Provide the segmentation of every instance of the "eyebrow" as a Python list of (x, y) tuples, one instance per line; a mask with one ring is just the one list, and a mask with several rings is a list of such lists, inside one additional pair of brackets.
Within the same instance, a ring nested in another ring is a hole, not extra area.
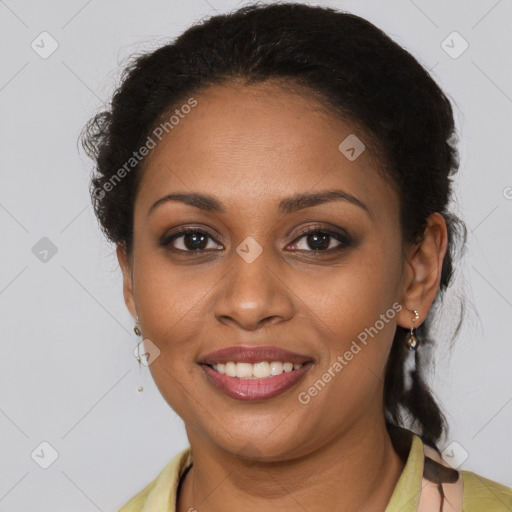
[[(287, 198), (282, 199), (279, 204), (279, 211), (284, 214), (290, 214), (299, 210), (319, 205), (327, 202), (341, 200), (346, 201), (361, 208), (372, 218), (372, 214), (366, 204), (354, 196), (340, 189), (334, 189), (313, 193), (300, 193)], [(225, 214), (226, 210), (220, 201), (214, 197), (206, 194), (198, 193), (171, 193), (157, 200), (148, 210), (148, 215), (152, 213), (157, 207), (168, 202), (181, 202), (208, 212), (221, 214)]]

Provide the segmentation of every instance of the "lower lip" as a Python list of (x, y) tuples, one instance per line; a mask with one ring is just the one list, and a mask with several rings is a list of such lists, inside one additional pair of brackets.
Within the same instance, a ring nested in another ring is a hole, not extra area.
[(297, 383), (312, 366), (312, 362), (307, 362), (299, 369), (289, 372), (284, 372), (279, 375), (261, 379), (242, 379), (225, 375), (204, 364), (200, 365), (205, 373), (209, 381), (228, 396), (235, 399), (245, 401), (259, 401), (272, 398), (285, 392)]

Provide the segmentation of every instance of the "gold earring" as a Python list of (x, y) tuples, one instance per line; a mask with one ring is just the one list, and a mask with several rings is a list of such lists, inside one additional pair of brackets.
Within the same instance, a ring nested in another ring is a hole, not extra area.
[(415, 334), (414, 322), (419, 319), (419, 314), (417, 310), (409, 310), (410, 312), (414, 314), (414, 318), (412, 320), (412, 325), (410, 331), (410, 332), (406, 340), (406, 344), (409, 350), (412, 351), (416, 350), (418, 346), (419, 342), (419, 341)]
[[(139, 367), (139, 372), (140, 374), (142, 360), (140, 354), (140, 345), (142, 342), (137, 345), (137, 359)], [(136, 323), (134, 327), (134, 331), (137, 336), (141, 336), (141, 331), (138, 317), (137, 315)], [(142, 392), (144, 387), (140, 386), (139, 386), (137, 390), (138, 392)]]
[[(137, 357), (139, 368), (139, 375), (141, 371), (141, 364), (142, 360), (140, 356), (140, 345), (142, 342), (138, 344), (137, 349)], [(143, 391), (143, 387), (141, 386), (139, 386), (137, 390), (138, 392), (142, 392)]]
[(141, 332), (139, 322), (138, 316), (137, 316), (135, 325), (133, 329), (135, 333), (137, 336), (141, 336)]
[(137, 345), (137, 359), (139, 367), (139, 370), (141, 370), (141, 364), (142, 360), (140, 356), (140, 345), (142, 342)]
[[(140, 329), (139, 321), (139, 317), (137, 315), (137, 320), (135, 321), (135, 325), (133, 329), (133, 332), (139, 337), (142, 333)], [(142, 359), (140, 356), (140, 342), (137, 346), (137, 361), (139, 364), (139, 375), (141, 370)], [(140, 385), (137, 389), (137, 390), (140, 394), (145, 389), (141, 386)]]

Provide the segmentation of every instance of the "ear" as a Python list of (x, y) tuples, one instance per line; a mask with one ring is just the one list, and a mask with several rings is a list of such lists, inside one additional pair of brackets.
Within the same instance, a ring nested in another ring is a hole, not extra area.
[(128, 255), (124, 244), (119, 243), (116, 250), (118, 260), (123, 276), (123, 294), (126, 306), (134, 318), (137, 318), (137, 310), (135, 304), (133, 289), (133, 282), (132, 263), (131, 259)]
[(403, 308), (397, 316), (397, 323), (407, 329), (411, 328), (414, 314), (410, 312), (417, 309), (419, 317), (414, 323), (414, 327), (418, 327), (423, 322), (427, 315), (438, 291), (441, 278), (443, 260), (447, 251), (448, 239), (447, 227), (444, 217), (437, 212), (428, 217), (423, 239), (418, 243), (413, 245), (408, 251), (404, 268), (401, 303)]

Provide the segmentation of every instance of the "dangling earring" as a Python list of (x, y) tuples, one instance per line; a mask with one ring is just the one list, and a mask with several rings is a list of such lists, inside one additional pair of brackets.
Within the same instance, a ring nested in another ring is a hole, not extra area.
[[(141, 331), (138, 317), (137, 315), (136, 323), (133, 330), (137, 336), (141, 336)], [(137, 345), (137, 359), (139, 367), (139, 374), (141, 371), (141, 366), (142, 360), (140, 356), (140, 346), (141, 342)], [(137, 388), (138, 392), (142, 392), (144, 387), (140, 386)]]
[(137, 336), (141, 336), (141, 332), (140, 328), (139, 321), (138, 317), (137, 317), (135, 325), (133, 329), (135, 333)]
[(409, 335), (406, 339), (406, 344), (408, 348), (411, 352), (416, 350), (419, 343), (419, 341), (415, 335), (415, 334), (414, 322), (419, 319), (419, 314), (417, 310), (410, 310), (410, 312), (414, 314), (414, 318), (412, 320), (412, 324)]
[[(138, 316), (137, 316), (135, 325), (133, 329), (135, 333), (137, 336), (141, 336), (141, 331)], [(140, 348), (140, 342), (137, 346), (137, 358), (139, 366), (139, 370), (141, 369), (141, 365)]]

